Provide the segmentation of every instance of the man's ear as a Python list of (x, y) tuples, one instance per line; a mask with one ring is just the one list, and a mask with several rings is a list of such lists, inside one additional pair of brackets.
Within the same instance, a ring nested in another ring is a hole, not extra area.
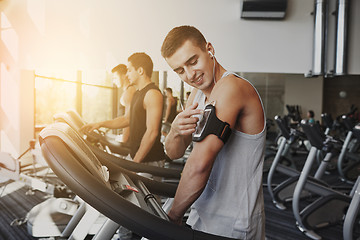
[(206, 49), (207, 51), (213, 53), (211, 54), (215, 55), (215, 51), (214, 48), (210, 42), (207, 42), (206, 45)]
[(140, 75), (143, 75), (144, 74), (144, 70), (143, 67), (139, 67), (137, 70)]

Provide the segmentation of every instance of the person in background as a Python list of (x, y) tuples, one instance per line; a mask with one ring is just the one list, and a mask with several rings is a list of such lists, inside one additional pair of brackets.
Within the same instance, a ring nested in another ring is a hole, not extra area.
[(143, 163), (153, 163), (158, 166), (162, 165), (165, 158), (165, 155), (163, 145), (160, 141), (161, 122), (163, 113), (163, 97), (158, 87), (151, 80), (153, 69), (153, 63), (150, 57), (145, 53), (133, 53), (128, 59), (126, 78), (130, 81), (128, 82), (138, 90), (133, 94), (128, 114), (112, 120), (96, 123), (88, 124), (82, 127), (81, 131), (91, 131), (101, 127), (105, 127), (113, 129), (117, 129), (129, 127), (130, 128), (130, 132), (127, 145), (130, 149), (130, 156), (134, 162)]
[(172, 121), (173, 121), (177, 114), (177, 98), (172, 95), (172, 89), (168, 87), (168, 88), (165, 89), (166, 100), (165, 109), (165, 113), (164, 120), (162, 128), (162, 135), (165, 136), (167, 135), (170, 129)]
[(188, 100), (191, 93), (192, 92), (188, 91), (185, 93), (185, 98), (183, 102), (183, 105), (180, 101), (181, 106), (181, 110), (179, 111), (183, 111), (184, 109), (185, 108), (182, 106), (186, 106), (186, 104)]
[(173, 92), (171, 88), (167, 88), (165, 89), (166, 95), (166, 108), (164, 121), (171, 124), (177, 114), (177, 98), (175, 98), (172, 94)]
[[(124, 118), (130, 118), (130, 107), (133, 96), (136, 90), (136, 88), (130, 84), (129, 80), (126, 76), (127, 72), (127, 68), (125, 64), (120, 64), (112, 69), (114, 83), (123, 91), (122, 95), (120, 99), (120, 103), (124, 108), (124, 114), (114, 119), (93, 123), (89, 123), (83, 126), (79, 131), (85, 131), (90, 132), (96, 129), (103, 127), (112, 129), (116, 129), (119, 121)], [(130, 128), (128, 127), (123, 128), (121, 143), (122, 141), (125, 145), (129, 142)]]
[[(126, 78), (127, 69), (126, 65), (122, 64), (120, 64), (115, 67), (112, 70), (115, 82), (118, 83), (118, 87), (122, 89), (122, 94), (120, 98), (120, 105), (125, 108), (124, 109), (124, 114), (125, 116), (129, 116), (130, 112), (130, 107), (132, 98), (136, 90), (136, 88), (132, 85), (130, 83), (127, 77)], [(122, 129), (122, 138), (121, 142), (126, 143), (128, 142), (130, 133), (130, 127), (127, 127)]]
[(311, 124), (314, 124), (315, 123), (314, 114), (313, 110), (309, 110), (307, 113), (308, 122)]

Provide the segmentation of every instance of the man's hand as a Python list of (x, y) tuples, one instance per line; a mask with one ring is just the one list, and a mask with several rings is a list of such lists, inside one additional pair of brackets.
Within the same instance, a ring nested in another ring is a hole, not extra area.
[(84, 132), (84, 133), (88, 132), (92, 132), (92, 131), (100, 128), (101, 127), (101, 123), (89, 123), (91, 124), (87, 124), (83, 125), (80, 129), (80, 132)]
[(182, 217), (175, 217), (170, 211), (168, 215), (170, 221), (178, 225), (181, 225), (182, 223)]
[(165, 147), (167, 156), (172, 159), (176, 159), (182, 157), (186, 149), (191, 142), (192, 138), (192, 133), (194, 133), (196, 129), (197, 123), (200, 119), (194, 115), (202, 114), (203, 110), (197, 109), (195, 108), (199, 105), (197, 103), (188, 106), (185, 110), (179, 113), (174, 120), (171, 125), (171, 129), (165, 140)]
[(193, 115), (198, 115), (203, 113), (203, 110), (197, 109), (196, 108), (198, 105), (198, 103), (194, 103), (194, 104), (178, 114), (174, 120), (171, 126), (172, 130), (178, 135), (182, 135), (185, 136), (190, 135), (195, 132), (195, 131), (199, 118)]

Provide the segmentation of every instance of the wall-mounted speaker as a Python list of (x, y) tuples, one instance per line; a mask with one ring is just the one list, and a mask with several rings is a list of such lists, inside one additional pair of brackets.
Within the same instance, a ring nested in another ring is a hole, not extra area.
[(241, 13), (241, 18), (246, 19), (281, 19), (285, 18), (286, 11), (287, 5), (287, 0), (243, 0), (242, 8)]

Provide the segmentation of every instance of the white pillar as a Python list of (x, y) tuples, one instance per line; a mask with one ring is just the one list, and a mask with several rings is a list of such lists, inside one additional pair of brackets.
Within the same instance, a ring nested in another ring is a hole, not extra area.
[(34, 80), (34, 71), (26, 70), (13, 70), (1, 63), (0, 92), (0, 151), (9, 153), (16, 158), (29, 147), (29, 141), (34, 138), (34, 93), (35, 89)]

